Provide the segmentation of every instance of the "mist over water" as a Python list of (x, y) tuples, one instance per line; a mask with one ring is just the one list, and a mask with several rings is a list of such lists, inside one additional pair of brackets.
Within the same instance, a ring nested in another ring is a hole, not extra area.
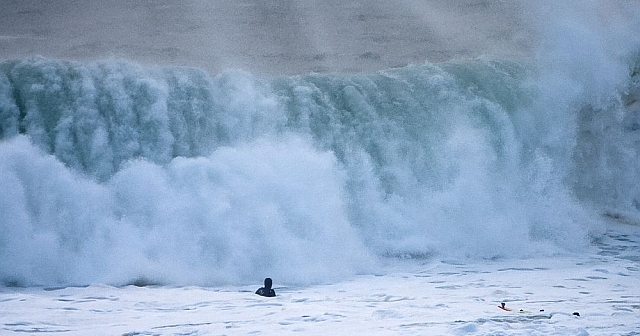
[(589, 1), (578, 9), (550, 2), (544, 6), (527, 8), (536, 17), (554, 17), (534, 32), (542, 41), (537, 57), (511, 61), (493, 57), (425, 63), (375, 72), (259, 77), (243, 71), (229, 70), (213, 75), (195, 68), (139, 65), (129, 61), (106, 60), (83, 62), (31, 57), (0, 62), (0, 263), (0, 279), (6, 284), (33, 285), (107, 283), (211, 284), (256, 282), (270, 275), (282, 282), (306, 284), (375, 271), (381, 258), (458, 259), (526, 258), (588, 248), (590, 235), (599, 234), (598, 216), (606, 214), (637, 221), (640, 209), (638, 150), (640, 114), (640, 41), (633, 33), (640, 23), (638, 10)]
[(443, 0), (354, 0), (350, 1), (332, 0), (278, 0), (266, 2), (258, 0), (213, 1), (201, 0), (142, 0), (133, 2), (125, 0), (87, 1), (59, 0), (54, 3), (43, 3), (37, 0), (4, 0), (2, 23), (0, 27), (0, 60), (36, 55), (57, 59), (96, 60), (115, 58), (130, 59), (147, 65), (193, 66), (217, 74), (231, 68), (239, 68), (261, 76), (276, 76), (285, 74), (366, 72), (421, 63), (427, 59), (434, 61), (490, 55), (502, 58), (519, 58), (531, 55), (533, 44), (531, 30), (526, 28), (519, 1), (504, 1), (464, 0), (453, 3)]

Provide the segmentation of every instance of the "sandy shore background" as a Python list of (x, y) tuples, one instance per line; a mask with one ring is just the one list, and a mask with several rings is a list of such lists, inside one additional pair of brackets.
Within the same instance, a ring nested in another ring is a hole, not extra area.
[(191, 0), (180, 1), (160, 0), (117, 0), (95, 1), (69, 0), (50, 1), (26, 0), (2, 0), (0, 15), (0, 59), (12, 59), (35, 55), (53, 58), (83, 60), (110, 58), (124, 58), (146, 64), (192, 66), (206, 69), (215, 73), (227, 68), (240, 68), (259, 75), (290, 74), (313, 72), (362, 72), (431, 61), (483, 56), (505, 58), (521, 58), (531, 54), (535, 34), (528, 21), (529, 15), (520, 1), (463, 0), (459, 1), (437, 0), (420, 1), (416, 0), (314, 0), (302, 1), (286, 0), (264, 1), (259, 0), (219, 1)]

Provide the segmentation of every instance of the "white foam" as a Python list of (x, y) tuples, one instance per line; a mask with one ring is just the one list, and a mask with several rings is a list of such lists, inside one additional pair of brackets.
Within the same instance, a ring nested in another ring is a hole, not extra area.
[(263, 140), (231, 148), (221, 148), (208, 157), (174, 159), (166, 168), (143, 160), (132, 161), (104, 185), (67, 169), (52, 156), (41, 153), (23, 136), (1, 144), (3, 161), (0, 166), (4, 196), (0, 205), (3, 221), (11, 224), (11, 228), (5, 226), (2, 277), (5, 281), (27, 284), (67, 284), (97, 282), (121, 284), (141, 279), (155, 283), (200, 284), (242, 282), (272, 274), (291, 283), (325, 281), (364, 271), (371, 266), (372, 259), (348, 221), (344, 204), (343, 175), (331, 153), (318, 152), (303, 140), (293, 137), (286, 140)]
[[(610, 233), (599, 248), (579, 255), (517, 261), (476, 262), (456, 265), (436, 262), (421, 265), (411, 264), (396, 264), (387, 268), (380, 268), (378, 276), (364, 275), (331, 284), (297, 287), (287, 286), (274, 277), (274, 286), (278, 296), (274, 298), (263, 298), (252, 293), (262, 283), (258, 280), (255, 285), (218, 287), (113, 287), (101, 285), (52, 289), (32, 288), (0, 288), (0, 308), (3, 312), (2, 329), (6, 334), (46, 332), (70, 335), (195, 334), (215, 334), (222, 333), (276, 335), (295, 333), (345, 335), (398, 334), (476, 335), (496, 334), (523, 335), (571, 335), (632, 334), (640, 332), (637, 321), (640, 298), (636, 290), (640, 284), (638, 262), (624, 257), (638, 257), (638, 228), (608, 226)], [(503, 301), (510, 312), (498, 308)], [(606, 254), (616, 250), (620, 255)]]

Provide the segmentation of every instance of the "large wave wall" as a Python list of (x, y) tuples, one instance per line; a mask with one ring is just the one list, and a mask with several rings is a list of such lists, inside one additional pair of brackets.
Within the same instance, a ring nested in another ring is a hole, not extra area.
[(212, 76), (198, 69), (142, 66), (125, 61), (70, 62), (37, 57), (0, 63), (0, 279), (7, 285), (38, 285), (104, 283), (215, 284), (256, 282), (269, 275), (287, 283), (314, 283), (373, 271), (382, 258), (431, 259), (523, 258), (582, 249), (599, 230), (599, 215), (640, 218), (640, 166), (638, 162), (640, 134), (640, 59), (636, 41), (624, 52), (589, 44), (592, 28), (575, 25), (564, 36), (575, 34), (578, 46), (551, 42), (540, 62), (519, 62), (484, 59), (425, 64), (365, 74), (313, 74), (265, 79), (237, 70)]

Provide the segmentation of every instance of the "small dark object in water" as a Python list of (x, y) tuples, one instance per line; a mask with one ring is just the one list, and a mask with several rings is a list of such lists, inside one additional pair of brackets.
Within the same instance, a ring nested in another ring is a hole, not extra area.
[(579, 312), (573, 312), (573, 315), (576, 316), (580, 316)]

